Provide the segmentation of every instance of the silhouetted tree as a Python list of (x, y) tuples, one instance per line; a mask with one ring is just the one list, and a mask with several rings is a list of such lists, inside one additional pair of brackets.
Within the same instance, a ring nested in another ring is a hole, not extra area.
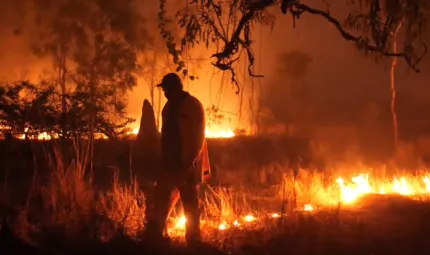
[(277, 63), (278, 68), (277, 70), (278, 78), (270, 82), (261, 94), (261, 106), (272, 112), (274, 118), (285, 124), (293, 125), (297, 125), (309, 117), (311, 108), (309, 100), (309, 90), (305, 82), (306, 78), (312, 58), (309, 54), (297, 50), (286, 53), (280, 54)]
[[(161, 77), (165, 74), (166, 70), (173, 71), (175, 68), (174, 64), (170, 61), (169, 56), (164, 47), (160, 47), (160, 44), (155, 43), (152, 47), (146, 50), (142, 55), (140, 61), (144, 66), (139, 74), (145, 81), (149, 91), (150, 98), (150, 102), (156, 113), (156, 126), (158, 131), (160, 124), (160, 118), (162, 106), (161, 104), (162, 96), (162, 91), (156, 88), (156, 84), (158, 84), (161, 79)], [(158, 40), (154, 41), (158, 43)]]
[(30, 136), (36, 136), (43, 132), (51, 133), (58, 132), (58, 124), (59, 116), (58, 105), (56, 105), (53, 96), (54, 90), (54, 86), (48, 83), (32, 84), (26, 81), (21, 81), (11, 84), (2, 84), (0, 87), (0, 125), (10, 128), (10, 132), (24, 134), (27, 139)]
[[(95, 0), (78, 0), (74, 1), (62, 0), (55, 1), (49, 0), (30, 1), (30, 8), (36, 10), (35, 21), (36, 26), (30, 37), (33, 50), (39, 56), (47, 56), (51, 58), (57, 74), (55, 79), (60, 88), (63, 118), (63, 128), (67, 126), (67, 120), (72, 116), (64, 116), (68, 106), (66, 96), (70, 91), (78, 93), (74, 96), (80, 98), (80, 103), (85, 104), (88, 110), (90, 126), (94, 129), (95, 124), (96, 115), (103, 115), (103, 119), (112, 118), (120, 122), (129, 122), (124, 113), (126, 102), (125, 91), (136, 85), (136, 74), (139, 69), (137, 57), (151, 39), (145, 27), (146, 23), (134, 4), (133, 0), (120, 1), (116, 0), (99, 1)], [(83, 95), (88, 93), (88, 97)]]
[[(27, 81), (20, 81), (13, 83), (5, 83), (0, 85), (0, 125), (7, 127), (10, 133), (19, 134), (25, 133), (25, 137), (36, 136), (41, 133), (45, 132), (51, 135), (58, 134), (62, 131), (61, 118), (63, 113), (60, 100), (63, 94), (58, 92), (54, 83), (44, 81), (34, 84)], [(69, 135), (75, 137), (90, 137), (90, 128), (88, 118), (88, 108), (87, 108), (89, 97), (88, 93), (82, 93), (76, 91), (65, 95), (68, 107), (65, 113), (70, 118), (67, 128)], [(126, 124), (116, 122), (111, 119), (106, 117), (103, 109), (97, 109), (95, 117), (95, 132), (104, 134), (110, 138), (115, 138), (124, 133)], [(123, 105), (118, 106), (123, 108)]]
[[(255, 76), (252, 67), (255, 61), (252, 44), (252, 34), (255, 24), (268, 25), (273, 26), (275, 21), (274, 17), (269, 11), (269, 7), (278, 7), (283, 14), (292, 16), (292, 27), (296, 20), (306, 14), (319, 16), (333, 25), (344, 39), (355, 43), (360, 50), (367, 54), (372, 53), (376, 56), (402, 57), (413, 70), (418, 71), (417, 66), (426, 52), (426, 48), (421, 37), (426, 27), (427, 19), (430, 8), (430, 2), (426, 0), (364, 0), (348, 1), (349, 13), (346, 26), (342, 25), (344, 22), (331, 15), (329, 5), (314, 7), (299, 0), (257, 0), (245, 1), (229, 0), (225, 1), (217, 0), (193, 0), (189, 2), (187, 9), (179, 11), (176, 16), (177, 24), (184, 30), (183, 36), (176, 41), (166, 28), (166, 0), (159, 0), (160, 4), (159, 18), (160, 22), (160, 32), (166, 40), (166, 45), (178, 66), (178, 71), (182, 70), (184, 66), (181, 61), (184, 45), (205, 44), (216, 44), (217, 51), (212, 56), (215, 60), (213, 65), (222, 70), (231, 72), (233, 81), (239, 90), (234, 71), (234, 65), (239, 58), (243, 49), (246, 53), (249, 64), (248, 72), (251, 76)], [(398, 52), (392, 52), (393, 34), (402, 18), (404, 20), (405, 36), (402, 41), (403, 49)], [(354, 33), (349, 29), (354, 28)]]

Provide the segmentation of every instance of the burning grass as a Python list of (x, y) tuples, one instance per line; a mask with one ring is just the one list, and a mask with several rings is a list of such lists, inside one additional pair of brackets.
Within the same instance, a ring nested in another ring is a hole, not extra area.
[[(430, 215), (430, 205), (426, 203), (430, 190), (430, 176), (423, 172), (414, 174), (398, 173), (387, 175), (371, 170), (360, 170), (350, 176), (324, 173), (302, 169), (296, 175), (279, 167), (282, 176), (277, 183), (266, 188), (256, 187), (250, 188), (238, 183), (226, 187), (205, 185), (203, 197), (204, 211), (201, 224), (204, 240), (224, 250), (245, 253), (260, 251), (264, 250), (287, 248), (293, 254), (315, 254), (324, 249), (331, 254), (345, 254), (332, 246), (348, 247), (350, 253), (359, 247), (365, 252), (381, 248), (388, 249), (388, 241), (405, 236), (398, 231), (416, 235), (423, 226), (430, 226), (426, 215)], [(101, 242), (113, 241), (118, 235), (139, 238), (144, 226), (144, 195), (135, 179), (122, 183), (115, 173), (110, 187), (106, 189), (97, 188), (92, 179), (91, 173), (86, 172), (82, 164), (73, 160), (67, 165), (57, 164), (52, 170), (48, 181), (43, 184), (34, 184), (33, 192), (39, 194), (23, 207), (15, 219), (15, 231), (22, 237), (32, 243), (42, 242), (41, 236), (49, 232), (62, 233), (69, 239), (95, 238)], [(169, 220), (168, 234), (174, 241), (183, 242), (186, 219), (179, 205)], [(373, 242), (382, 242), (381, 247), (375, 249)], [(420, 238), (413, 236), (415, 241)]]
[[(321, 211), (358, 209), (363, 198), (370, 197), (381, 197), (385, 195), (402, 197), (412, 201), (427, 201), (430, 192), (428, 175), (424, 174), (418, 175), (399, 175), (384, 179), (371, 179), (369, 173), (362, 173), (348, 179), (340, 177), (325, 178), (324, 174), (305, 170), (301, 170), (295, 179), (293, 176), (285, 175), (281, 184), (265, 197), (256, 197), (257, 195), (223, 188), (213, 189), (209, 187), (209, 192), (206, 193), (205, 209), (205, 218), (211, 221), (203, 221), (203, 229), (209, 230), (209, 228), (216, 229), (220, 232), (229, 230), (265, 228), (267, 223), (274, 223), (283, 218), (299, 213), (306, 213), (311, 214)], [(175, 235), (182, 235), (186, 220), (183, 215), (178, 215), (171, 228), (170, 234)]]

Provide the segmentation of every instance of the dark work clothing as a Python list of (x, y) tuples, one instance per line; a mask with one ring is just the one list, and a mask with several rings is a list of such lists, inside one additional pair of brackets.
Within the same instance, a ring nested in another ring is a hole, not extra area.
[(177, 101), (169, 101), (166, 105), (161, 134), (161, 144), (164, 157), (162, 160), (164, 165), (168, 171), (177, 171), (180, 169), (174, 169), (182, 165), (181, 154), (181, 146), (182, 148), (181, 139), (180, 128), (179, 124), (180, 118), (180, 107), (182, 102), (184, 98), (190, 95), (186, 92), (184, 92), (183, 98)]
[(200, 160), (205, 143), (204, 134), (205, 123), (203, 106), (201, 105), (200, 101), (186, 92), (182, 92), (182, 97), (176, 101), (169, 100), (164, 107), (162, 113), (161, 148), (161, 157), (163, 168), (160, 172), (160, 177), (157, 181), (154, 191), (153, 206), (147, 217), (147, 230), (160, 237), (165, 229), (166, 220), (171, 210), (180, 196), (184, 209), (186, 220), (186, 235), (187, 243), (190, 244), (200, 241), (200, 211), (198, 195), (199, 184), (201, 183), (202, 176), (201, 169), (194, 168), (197, 166), (196, 161)]
[(148, 222), (147, 227), (149, 231), (158, 236), (162, 236), (162, 232), (166, 227), (166, 220), (172, 208), (180, 196), (184, 209), (186, 220), (186, 240), (189, 245), (200, 241), (200, 217), (201, 211), (200, 211), (198, 194), (199, 192), (199, 184), (195, 179), (195, 175), (193, 172), (189, 171), (190, 172), (173, 175), (169, 173), (162, 181), (157, 183), (155, 187), (153, 200), (154, 206), (151, 213), (148, 216)]

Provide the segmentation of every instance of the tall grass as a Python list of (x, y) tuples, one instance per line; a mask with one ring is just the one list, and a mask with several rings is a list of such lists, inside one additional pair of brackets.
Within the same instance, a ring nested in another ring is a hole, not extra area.
[[(137, 236), (144, 227), (145, 214), (144, 195), (135, 177), (126, 182), (122, 181), (119, 177), (121, 169), (117, 169), (113, 174), (109, 187), (105, 189), (98, 188), (94, 181), (94, 175), (87, 170), (85, 156), (76, 157), (68, 161), (64, 160), (59, 150), (54, 150), (55, 163), (51, 163), (47, 182), (34, 182), (36, 186), (32, 189), (38, 199), (32, 199), (29, 205), (23, 210), (19, 217), (19, 231), (24, 232), (32, 232), (28, 236), (35, 232), (59, 232), (64, 233), (73, 238), (96, 238), (103, 241), (107, 241), (119, 234), (131, 236)], [(267, 223), (273, 223), (278, 221), (269, 217), (273, 213), (292, 215), (298, 209), (303, 209), (303, 205), (308, 204), (318, 207), (339, 205), (339, 187), (334, 180), (339, 176), (332, 171), (317, 171), (301, 169), (296, 174), (286, 165), (274, 164), (263, 169), (219, 169), (217, 176), (220, 183), (228, 185), (206, 186), (202, 201), (204, 205), (202, 229), (206, 240), (225, 240), (227, 231), (217, 230), (222, 223), (231, 227), (233, 222), (251, 214), (260, 220), (255, 224), (250, 225), (265, 227)], [(40, 208), (37, 212), (37, 223), (32, 220), (35, 208)], [(82, 156), (82, 150), (75, 153)], [(270, 221), (263, 220), (266, 216)]]
[(112, 181), (111, 188), (105, 192), (99, 195), (98, 205), (98, 209), (112, 221), (116, 226), (115, 228), (128, 235), (135, 236), (143, 229), (145, 216), (145, 204), (144, 202), (145, 198), (143, 193), (140, 189), (137, 181), (134, 177), (129, 185), (119, 182), (118, 173), (115, 173)]
[[(132, 236), (137, 235), (138, 231), (143, 228), (144, 216), (144, 197), (137, 182), (134, 178), (128, 183), (119, 181), (118, 171), (114, 173), (110, 187), (105, 190), (97, 188), (93, 181), (94, 175), (87, 169), (85, 157), (76, 157), (68, 161), (63, 158), (59, 149), (55, 147), (53, 155), (55, 160), (53, 160), (45, 178), (39, 176), (34, 178), (33, 186), (26, 204), (20, 211), (15, 224), (16, 232), (27, 239), (31, 237), (54, 233), (78, 239), (97, 239), (106, 241), (118, 234), (123, 234)], [(81, 151), (77, 151), (75, 155), (81, 155)]]

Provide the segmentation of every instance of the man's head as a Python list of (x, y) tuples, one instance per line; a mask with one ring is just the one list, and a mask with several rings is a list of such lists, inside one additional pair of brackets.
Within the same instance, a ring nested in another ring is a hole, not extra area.
[(163, 78), (161, 83), (157, 85), (157, 87), (161, 87), (163, 90), (165, 97), (169, 100), (178, 98), (183, 90), (183, 86), (182, 82), (180, 78), (177, 74), (173, 73), (167, 73)]

